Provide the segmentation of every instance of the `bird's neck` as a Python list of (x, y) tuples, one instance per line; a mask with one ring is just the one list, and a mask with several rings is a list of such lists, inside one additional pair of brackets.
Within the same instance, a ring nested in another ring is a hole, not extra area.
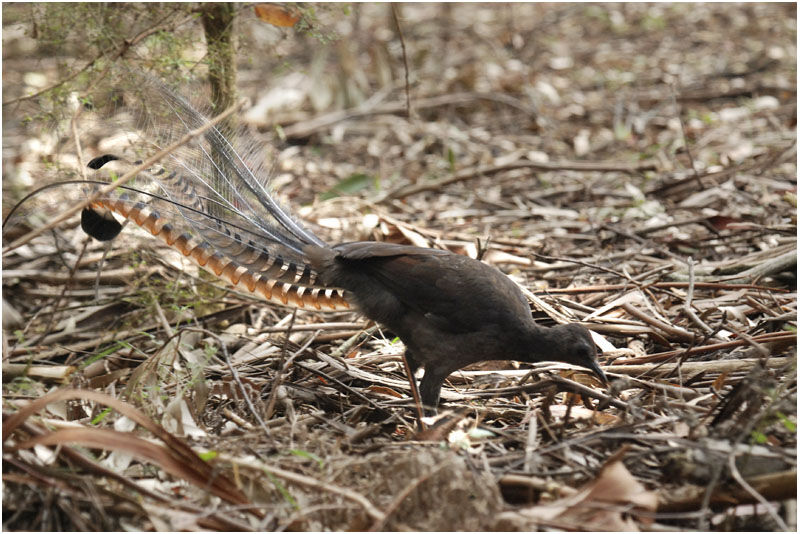
[(536, 324), (532, 319), (529, 323), (524, 325), (521, 345), (516, 348), (520, 356), (518, 360), (533, 363), (545, 361), (558, 361), (560, 352), (559, 347), (561, 339), (561, 333), (558, 327), (546, 327)]

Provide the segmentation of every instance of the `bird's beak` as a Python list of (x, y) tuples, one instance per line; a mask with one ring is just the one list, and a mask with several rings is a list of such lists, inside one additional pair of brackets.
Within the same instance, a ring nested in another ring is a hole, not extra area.
[(589, 368), (598, 378), (602, 382), (604, 386), (608, 386), (608, 379), (604, 372), (596, 361), (594, 361), (590, 364)]

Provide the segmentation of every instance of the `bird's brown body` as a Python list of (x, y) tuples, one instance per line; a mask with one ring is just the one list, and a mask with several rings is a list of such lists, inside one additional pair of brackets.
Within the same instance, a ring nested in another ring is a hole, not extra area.
[(440, 250), (377, 242), (351, 242), (328, 248), (312, 246), (305, 249), (310, 262), (324, 283), (345, 289), (347, 295), (366, 316), (386, 326), (402, 340), (406, 347), (405, 355), (412, 374), (422, 365), (426, 369), (419, 388), (422, 402), (429, 411), (436, 408), (443, 382), (449, 374), (470, 364), (486, 360), (561, 361), (588, 368), (605, 381), (605, 377), (596, 362), (596, 352), (588, 330), (576, 324), (544, 328), (534, 322), (527, 302), (516, 284), (495, 268), (471, 258)]

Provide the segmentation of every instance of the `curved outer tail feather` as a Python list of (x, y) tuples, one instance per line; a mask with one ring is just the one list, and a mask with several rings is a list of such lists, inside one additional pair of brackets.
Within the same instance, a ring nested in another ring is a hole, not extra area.
[[(192, 258), (197, 264), (240, 289), (257, 294), (267, 300), (279, 304), (319, 310), (341, 310), (350, 308), (340, 289), (320, 287), (313, 284), (314, 275), (309, 265), (285, 262), (278, 256), (270, 257), (269, 252), (255, 250), (242, 245), (242, 255), (249, 255), (256, 258), (256, 262), (243, 262), (196, 238), (175, 228), (168, 220), (141, 203), (132, 204), (122, 199), (110, 200), (98, 200), (91, 207), (97, 209), (106, 209), (132, 221), (186, 256)], [(248, 267), (248, 263), (267, 268), (257, 272)]]
[[(217, 128), (210, 128), (203, 137), (169, 155), (162, 165), (139, 173), (133, 181), (104, 197), (97, 198), (82, 214), (82, 227), (90, 235), (100, 240), (113, 239), (123, 228), (109, 212), (113, 212), (135, 223), (214, 274), (239, 288), (279, 304), (319, 310), (341, 310), (350, 308), (342, 289), (323, 285), (303, 254), (305, 246), (329, 247), (274, 201), (268, 186), (268, 174), (263, 165), (263, 152), (257, 147), (242, 146), (243, 132), (227, 137)], [(159, 150), (207, 122), (207, 118), (161, 82), (145, 74), (127, 72), (137, 83), (127, 85), (132, 96), (124, 101), (130, 106), (135, 124), (126, 126), (121, 136), (133, 153), (138, 159), (149, 151)], [(93, 158), (87, 165), (95, 174), (94, 179), (85, 183), (88, 196), (99, 191), (99, 185), (113, 182), (119, 171), (131, 165), (122, 155), (107, 153)], [(75, 182), (62, 182), (66, 186), (75, 187)]]

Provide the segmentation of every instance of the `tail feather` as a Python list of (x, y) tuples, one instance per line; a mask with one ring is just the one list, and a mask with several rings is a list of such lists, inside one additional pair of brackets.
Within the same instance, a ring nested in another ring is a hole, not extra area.
[[(216, 245), (212, 245), (207, 239), (199, 238), (175, 225), (145, 204), (121, 198), (110, 200), (99, 199), (91, 205), (93, 209), (108, 210), (132, 221), (211, 272), (237, 287), (259, 295), (267, 300), (281, 304), (307, 308), (334, 310), (348, 309), (349, 305), (340, 289), (326, 287), (317, 282), (316, 274), (307, 263), (298, 263), (286, 260), (269, 252), (231, 240), (232, 246), (240, 247), (242, 252), (238, 254), (229, 254), (223, 251), (231, 247), (219, 245), (223, 242), (222, 236), (215, 236)], [(253, 256), (257, 256), (257, 261), (251, 261)]]
[[(92, 236), (102, 240), (114, 238), (122, 228), (110, 211), (132, 221), (211, 272), (236, 286), (275, 302), (318, 309), (345, 309), (349, 307), (341, 289), (325, 287), (302, 253), (307, 246), (328, 247), (325, 243), (284, 210), (271, 194), (262, 151), (247, 145), (243, 134), (226, 137), (218, 128), (211, 128), (202, 137), (170, 154), (159, 166), (138, 173), (132, 182), (97, 200), (82, 215), (82, 227)], [(133, 160), (142, 160), (207, 122), (208, 118), (161, 82), (143, 74), (132, 74), (137, 83), (125, 96), (134, 124), (126, 126), (120, 138), (128, 145), (97, 156), (88, 163), (93, 179), (85, 183), (87, 195), (95, 195), (100, 188), (131, 168)]]

